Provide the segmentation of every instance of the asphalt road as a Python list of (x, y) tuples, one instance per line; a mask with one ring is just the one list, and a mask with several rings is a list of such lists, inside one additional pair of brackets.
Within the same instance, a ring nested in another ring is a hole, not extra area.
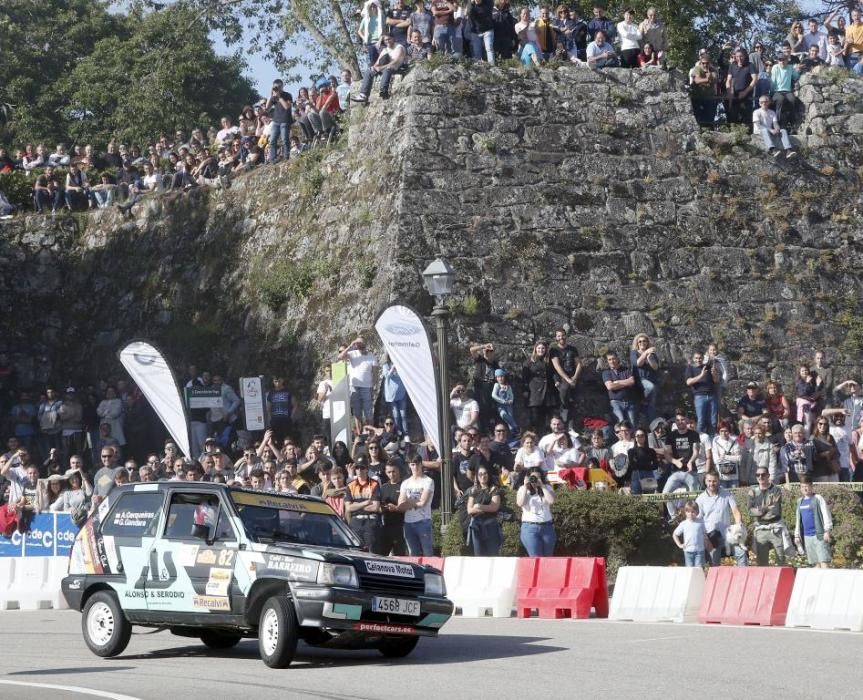
[(81, 638), (79, 613), (68, 611), (0, 612), (0, 697), (18, 700), (109, 698), (115, 700), (253, 698), (381, 699), (385, 698), (512, 699), (627, 697), (666, 699), (712, 696), (752, 700), (764, 697), (801, 698), (854, 697), (859, 680), (858, 660), (863, 654), (863, 634), (762, 628), (563, 620), (471, 619), (453, 618), (438, 639), (424, 639), (409, 658), (390, 662), (374, 651), (325, 651), (300, 644), (296, 661), (286, 670), (270, 670), (259, 661), (256, 640), (247, 640), (228, 652), (213, 652), (191, 639), (176, 637), (167, 632), (135, 634), (124, 655), (106, 661), (89, 653)]

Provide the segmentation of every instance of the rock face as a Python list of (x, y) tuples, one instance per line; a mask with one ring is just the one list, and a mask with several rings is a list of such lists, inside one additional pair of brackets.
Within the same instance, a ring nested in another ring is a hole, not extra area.
[[(436, 255), (446, 256), (459, 274), (451, 349), (454, 377), (465, 377), (469, 341), (494, 341), (507, 367), (517, 371), (533, 343), (563, 325), (583, 355), (596, 359), (609, 346), (626, 355), (637, 331), (654, 337), (664, 366), (661, 405), (667, 409), (688, 399), (681, 379), (687, 355), (713, 338), (731, 359), (736, 374), (727, 395), (737, 400), (743, 382), (775, 377), (789, 383), (797, 361), (824, 347), (840, 375), (856, 372), (863, 343), (859, 266), (863, 245), (861, 182), (863, 178), (863, 81), (828, 71), (802, 79), (801, 95), (806, 108), (797, 162), (768, 158), (746, 128), (699, 132), (680, 75), (657, 71), (491, 68), (485, 65), (422, 67), (394, 84), (392, 99), (352, 108), (348, 139), (339, 146), (240, 177), (229, 190), (159, 196), (136, 206), (132, 220), (110, 210), (72, 217), (29, 216), (0, 224), (2, 341), (25, 379), (79, 380), (120, 373), (113, 352), (126, 339), (145, 336), (162, 344), (176, 363), (191, 361), (229, 374), (285, 373), (300, 396), (311, 396), (315, 374), (339, 343), (358, 331), (370, 336), (377, 310), (390, 301), (408, 302), (427, 314), (431, 305), (419, 273)], [(585, 413), (604, 414), (607, 403), (592, 361), (581, 393)]]

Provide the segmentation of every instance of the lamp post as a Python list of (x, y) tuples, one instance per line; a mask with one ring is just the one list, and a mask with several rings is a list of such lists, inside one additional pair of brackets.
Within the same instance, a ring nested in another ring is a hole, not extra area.
[(436, 326), (439, 373), (438, 388), (438, 415), (440, 455), (442, 464), (441, 475), (441, 528), (444, 532), (451, 519), (453, 504), (453, 484), (450, 442), (450, 410), (448, 388), (448, 322), (450, 313), (445, 300), (452, 292), (456, 279), (455, 271), (447, 261), (438, 257), (426, 267), (422, 274), (427, 291), (436, 299), (432, 314)]

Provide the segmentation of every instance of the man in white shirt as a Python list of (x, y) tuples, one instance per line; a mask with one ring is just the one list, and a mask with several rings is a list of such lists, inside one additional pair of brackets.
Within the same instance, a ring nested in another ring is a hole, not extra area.
[(576, 433), (570, 431), (569, 435), (572, 442), (572, 448), (565, 446), (565, 440), (562, 439), (566, 434), (564, 422), (559, 416), (553, 416), (550, 422), (551, 432), (542, 437), (539, 442), (539, 448), (546, 454), (548, 469), (554, 469), (558, 458), (561, 457), (564, 453), (573, 448), (578, 451), (581, 457), (578, 462), (582, 462), (584, 457), (580, 441)]
[(411, 477), (401, 483), (398, 505), (399, 510), (404, 511), (404, 536), (411, 556), (433, 556), (433, 546), (431, 508), (431, 504), (434, 493), (434, 483), (431, 478), (424, 475), (423, 462), (419, 455), (415, 454), (409, 461)]
[(233, 136), (239, 134), (239, 128), (232, 125), (230, 117), (224, 116), (221, 120), (221, 124), (222, 128), (217, 132), (216, 139), (216, 144), (219, 145), (230, 142), (232, 140)]
[(406, 50), (401, 44), (397, 43), (391, 34), (385, 34), (384, 39), (385, 48), (381, 52), (376, 62), (371, 66), (362, 83), (359, 94), (353, 100), (360, 103), (368, 103), (368, 97), (371, 91), (373, 83), (376, 77), (381, 76), (380, 91), (380, 97), (386, 100), (389, 96), (389, 87), (392, 75), (401, 68), (406, 58)]
[(786, 130), (779, 127), (776, 112), (769, 109), (770, 98), (763, 94), (759, 99), (760, 108), (753, 112), (753, 130), (755, 135), (761, 135), (769, 154), (775, 157), (781, 156), (783, 149), (788, 159), (792, 158), (797, 155), (790, 141)]
[(338, 359), (348, 361), (348, 372), (350, 383), (350, 405), (356, 428), (358, 434), (362, 432), (363, 425), (373, 424), (373, 389), (377, 384), (377, 370), (378, 364), (376, 356), (372, 353), (366, 351), (366, 345), (363, 337), (358, 337), (339, 354)]
[(594, 40), (587, 45), (586, 53), (588, 66), (592, 68), (599, 68), (614, 67), (619, 65), (614, 47), (606, 41), (606, 34), (601, 30), (595, 33)]
[(350, 96), (352, 80), (352, 72), (348, 69), (344, 69), (341, 74), (341, 83), (335, 88), (339, 99), (339, 105), (342, 112), (347, 111), (350, 105)]
[(457, 427), (464, 431), (477, 427), (480, 412), (478, 403), (472, 396), (471, 392), (462, 384), (458, 384), (452, 390), (450, 396), (450, 405), (455, 415)]

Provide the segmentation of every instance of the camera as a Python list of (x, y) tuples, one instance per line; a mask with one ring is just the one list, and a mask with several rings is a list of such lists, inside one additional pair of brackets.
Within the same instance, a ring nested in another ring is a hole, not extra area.
[(536, 485), (539, 481), (537, 476), (533, 474), (529, 476), (528, 481), (531, 485)]

